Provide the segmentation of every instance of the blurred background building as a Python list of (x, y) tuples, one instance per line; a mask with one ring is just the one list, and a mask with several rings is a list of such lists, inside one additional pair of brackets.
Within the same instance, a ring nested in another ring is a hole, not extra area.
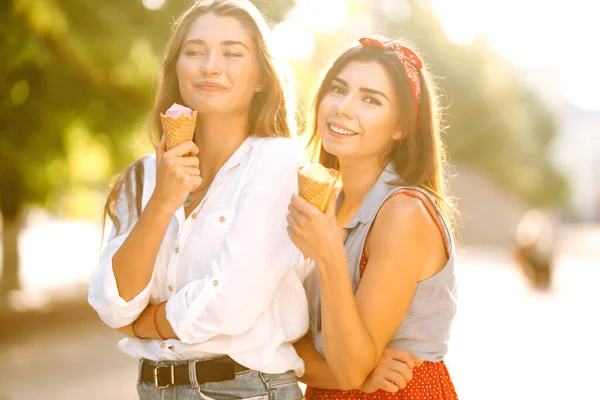
[[(595, 361), (600, 355), (600, 329), (594, 308), (600, 298), (594, 283), (600, 279), (600, 74), (600, 60), (593, 41), (600, 33), (593, 1), (548, 2), (540, 0), (259, 0), (255, 2), (272, 24), (276, 51), (290, 62), (298, 82), (298, 115), (300, 127), (321, 72), (340, 49), (371, 33), (406, 38), (414, 44), (439, 78), (452, 170), (449, 184), (462, 214), (459, 274), (460, 310), (454, 329), (448, 363), (461, 399), (600, 399), (600, 389), (593, 383), (600, 372)], [(188, 0), (107, 0), (100, 2), (76, 0), (9, 0), (0, 3), (0, 235), (2, 239), (0, 297), (0, 399), (133, 399), (136, 363), (115, 348), (119, 335), (102, 325), (85, 302), (87, 282), (99, 253), (101, 212), (111, 177), (138, 156), (153, 151), (143, 125), (152, 102), (157, 73), (172, 21), (192, 2)], [(515, 256), (515, 231), (526, 212), (534, 207), (550, 218), (554, 232), (550, 282), (540, 290)]]

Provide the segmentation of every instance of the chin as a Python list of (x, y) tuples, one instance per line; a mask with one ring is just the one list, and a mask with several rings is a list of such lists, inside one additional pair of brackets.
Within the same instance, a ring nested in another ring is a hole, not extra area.
[(322, 144), (324, 149), (329, 153), (334, 156), (339, 157), (337, 158), (352, 155), (353, 151), (347, 147), (349, 146), (345, 146), (339, 143), (333, 143), (329, 142), (326, 140), (322, 140)]
[(234, 101), (229, 97), (218, 98), (214, 97), (206, 97), (201, 99), (197, 99), (193, 108), (197, 110), (199, 114), (221, 114), (232, 115), (246, 113), (250, 108), (250, 102), (246, 104), (238, 100)]
[(196, 103), (194, 109), (198, 111), (199, 114), (227, 114), (232, 113), (233, 107), (225, 102), (219, 101), (211, 101), (210, 99), (207, 101), (201, 101)]

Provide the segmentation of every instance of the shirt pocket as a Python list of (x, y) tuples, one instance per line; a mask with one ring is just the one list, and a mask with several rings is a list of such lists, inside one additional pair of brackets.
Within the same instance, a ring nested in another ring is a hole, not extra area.
[(205, 217), (201, 232), (201, 240), (206, 241), (211, 244), (211, 248), (220, 247), (226, 235), (230, 230), (234, 219), (236, 215), (236, 208), (229, 208), (210, 213)]

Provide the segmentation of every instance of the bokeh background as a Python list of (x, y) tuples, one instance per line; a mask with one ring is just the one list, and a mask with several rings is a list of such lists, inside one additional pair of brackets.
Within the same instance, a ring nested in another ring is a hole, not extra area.
[[(598, 359), (600, 355), (599, 299), (600, 261), (600, 60), (593, 41), (600, 33), (595, 3), (585, 0), (558, 1), (528, 0), (255, 0), (274, 28), (275, 48), (290, 62), (298, 82), (298, 113), (300, 125), (322, 71), (341, 48), (355, 42), (359, 37), (374, 34), (405, 38), (414, 43), (439, 79), (447, 128), (444, 135), (451, 157), (450, 187), (462, 214), (458, 267), (459, 311), (453, 330), (447, 362), (461, 400), (524, 399), (600, 399)], [(87, 281), (96, 263), (101, 244), (100, 215), (111, 178), (133, 159), (152, 150), (143, 125), (152, 102), (157, 72), (173, 20), (190, 4), (189, 0), (7, 0), (0, 2), (0, 260), (0, 399), (134, 399), (137, 362), (120, 353), (116, 346), (120, 335), (103, 326), (86, 302)]]

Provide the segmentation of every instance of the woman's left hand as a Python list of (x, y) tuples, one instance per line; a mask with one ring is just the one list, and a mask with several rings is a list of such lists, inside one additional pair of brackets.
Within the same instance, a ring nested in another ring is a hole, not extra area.
[(305, 257), (311, 258), (319, 263), (332, 263), (335, 258), (335, 251), (341, 249), (343, 252), (343, 243), (341, 230), (337, 223), (335, 214), (336, 204), (336, 196), (332, 195), (326, 211), (324, 213), (318, 208), (297, 194), (293, 194), (289, 208), (289, 213), (287, 219), (288, 225), (287, 232), (292, 241)]

